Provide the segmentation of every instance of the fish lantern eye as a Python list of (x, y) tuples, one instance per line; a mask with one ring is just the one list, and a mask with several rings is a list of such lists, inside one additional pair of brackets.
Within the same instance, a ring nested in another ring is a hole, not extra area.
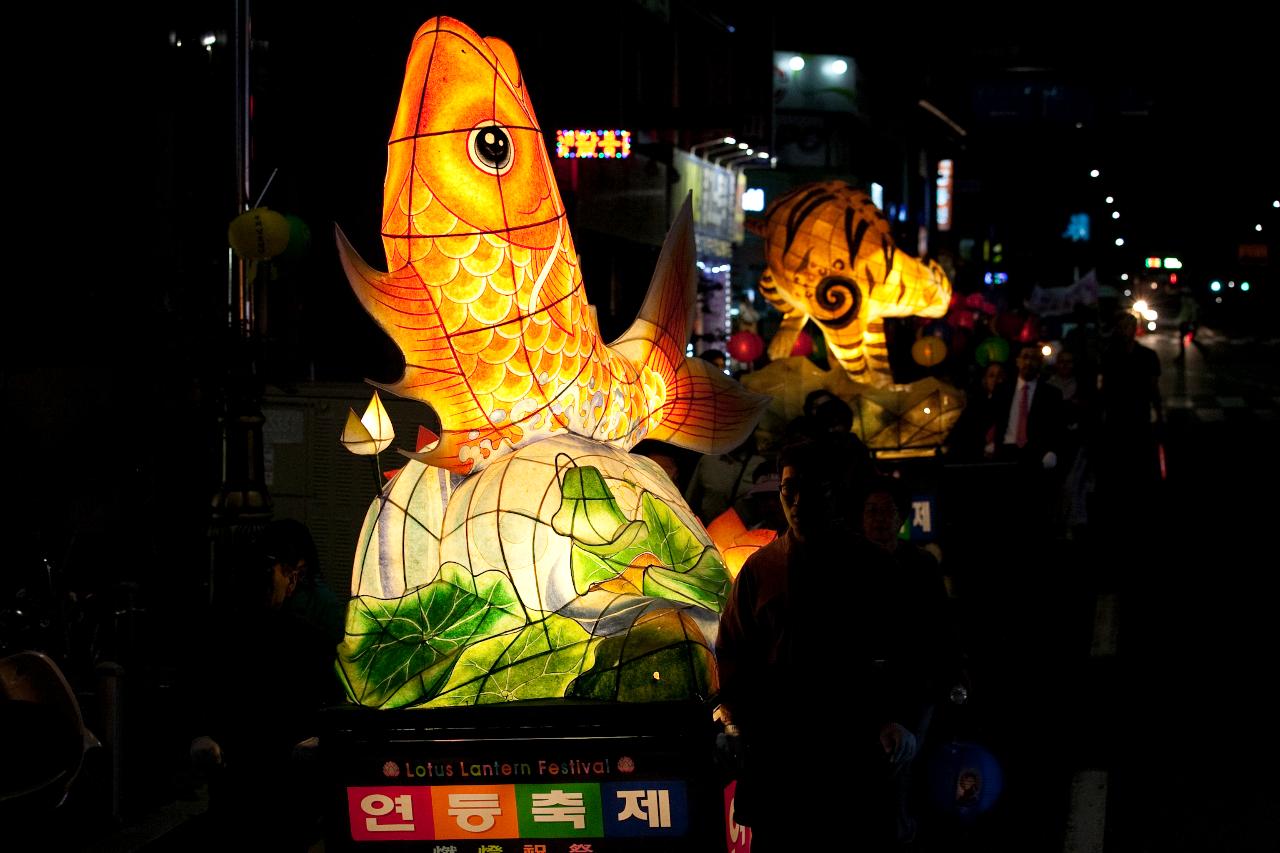
[(486, 122), (470, 131), (468, 142), (468, 153), (474, 165), (483, 171), (497, 175), (503, 175), (510, 169), (513, 157), (512, 140), (504, 127), (492, 122)]

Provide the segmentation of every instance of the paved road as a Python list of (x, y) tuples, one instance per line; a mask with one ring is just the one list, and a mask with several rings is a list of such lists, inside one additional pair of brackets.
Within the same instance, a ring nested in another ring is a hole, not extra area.
[[(997, 752), (1007, 773), (1005, 796), (991, 813), (965, 831), (938, 826), (926, 849), (988, 851), (1273, 851), (1280, 842), (1280, 741), (1276, 734), (1277, 618), (1280, 560), (1275, 553), (1277, 462), (1275, 422), (1280, 411), (1279, 338), (1205, 330), (1180, 365), (1176, 333), (1162, 330), (1143, 339), (1162, 359), (1161, 387), (1167, 411), (1167, 480), (1112, 521), (1112, 535), (1071, 542), (1018, 543), (954, 552), (953, 568), (970, 582), (960, 585), (977, 681), (967, 732)], [(992, 505), (992, 530), (999, 529), (1003, 507)]]

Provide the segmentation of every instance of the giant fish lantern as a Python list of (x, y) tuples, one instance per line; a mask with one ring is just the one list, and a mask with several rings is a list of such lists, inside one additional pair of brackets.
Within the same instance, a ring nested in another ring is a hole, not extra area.
[(434, 407), (443, 427), (387, 484), (369, 510), (357, 548), (340, 670), (352, 700), (373, 707), (458, 705), (551, 697), (634, 700), (706, 697), (716, 684), (712, 646), (718, 616), (731, 582), (723, 560), (671, 481), (653, 462), (626, 451), (646, 436), (707, 453), (723, 452), (747, 437), (768, 398), (749, 394), (706, 362), (683, 355), (696, 300), (692, 226), (688, 202), (668, 236), (638, 319), (620, 339), (606, 346), (585, 296), (578, 261), (547, 153), (513, 50), (501, 41), (481, 37), (459, 21), (442, 17), (424, 23), (415, 37), (390, 141), (381, 230), (389, 271), (366, 266), (338, 231), (341, 258), (356, 296), (405, 355), (405, 374), (384, 389)]
[(759, 292), (784, 314), (780, 329), (770, 343), (769, 354), (773, 360), (788, 357), (803, 326), (811, 317), (823, 333), (829, 350), (854, 382), (882, 387), (892, 383), (884, 332), (884, 318), (908, 316), (943, 317), (950, 306), (951, 284), (937, 262), (925, 263), (896, 250), (888, 222), (866, 193), (837, 180), (804, 185), (772, 202), (760, 230), (766, 242), (766, 269), (759, 282)]

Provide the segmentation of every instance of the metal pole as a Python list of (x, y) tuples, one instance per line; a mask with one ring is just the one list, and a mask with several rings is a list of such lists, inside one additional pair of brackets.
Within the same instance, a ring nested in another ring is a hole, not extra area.
[[(252, 303), (254, 296), (248, 261), (228, 252), (228, 358), (222, 427), (222, 483), (212, 502), (209, 596), (210, 601), (243, 544), (271, 519), (272, 504), (264, 479), (261, 398), (253, 348), (257, 334)], [(232, 24), (234, 137), (233, 142), (236, 176), (234, 217), (248, 210), (251, 202), (251, 117), (250, 112), (252, 36), (251, 0), (234, 0), (234, 19)]]

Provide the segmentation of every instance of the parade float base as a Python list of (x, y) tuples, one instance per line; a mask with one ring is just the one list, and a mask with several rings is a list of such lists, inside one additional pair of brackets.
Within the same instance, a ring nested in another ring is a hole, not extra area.
[(546, 701), (446, 708), (381, 711), (352, 706), (329, 709), (322, 716), (320, 758), (330, 805), (326, 808), (325, 849), (331, 851), (391, 850), (442, 853), (607, 853), (646, 850), (685, 851), (723, 849), (725, 834), (724, 780), (714, 767), (715, 726), (708, 707), (697, 703), (612, 704)]

